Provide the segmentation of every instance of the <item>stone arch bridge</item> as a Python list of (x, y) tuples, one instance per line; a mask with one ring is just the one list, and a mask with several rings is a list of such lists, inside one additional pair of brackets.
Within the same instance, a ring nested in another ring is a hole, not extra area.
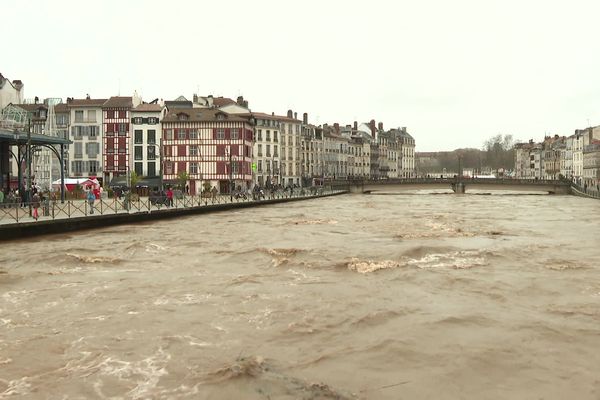
[(353, 193), (369, 193), (412, 190), (435, 189), (450, 189), (458, 194), (464, 193), (470, 190), (490, 190), (527, 191), (531, 192), (534, 191), (545, 192), (551, 194), (571, 194), (571, 182), (562, 180), (544, 180), (496, 178), (415, 178), (413, 179), (388, 179), (370, 180), (364, 179), (336, 180), (331, 182), (332, 186), (336, 188), (343, 188)]

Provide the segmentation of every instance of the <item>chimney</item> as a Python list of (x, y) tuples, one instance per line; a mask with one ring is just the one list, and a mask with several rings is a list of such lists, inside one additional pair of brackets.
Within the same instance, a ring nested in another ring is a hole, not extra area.
[(243, 96), (238, 96), (237, 99), (237, 104), (241, 106), (245, 105), (244, 104), (244, 101)]
[(39, 102), (39, 97), (37, 96), (35, 96), (34, 101), (35, 104), (38, 104)]
[(357, 121), (354, 121), (353, 125), (353, 129), (356, 130), (357, 130), (358, 126)]
[(376, 129), (376, 124), (375, 120), (372, 119), (369, 124), (370, 129), (373, 137), (375, 137)]
[(307, 125), (308, 123), (308, 115), (307, 113), (303, 113), (303, 124)]
[(294, 112), (294, 119), (298, 120), (297, 119), (297, 112)]
[(89, 100), (90, 99), (90, 95), (88, 94), (86, 94), (86, 99)]
[(249, 104), (247, 100), (244, 100), (243, 103), (243, 107), (248, 108), (249, 108)]
[(292, 110), (288, 110), (287, 112), (287, 116), (288, 118), (292, 118), (293, 117), (293, 113)]
[(337, 135), (338, 134), (340, 133), (339, 123), (335, 122), (337, 123), (334, 123), (334, 129)]
[(197, 105), (198, 101), (198, 96), (197, 94), (193, 94), (193, 103), (196, 103)]
[(378, 125), (378, 129), (381, 131), (385, 130), (383, 128), (383, 122), (379, 122)]
[(273, 111), (272, 114), (273, 117), (275, 115)]
[(406, 133), (407, 131), (406, 132), (407, 128), (406, 127), (402, 127), (401, 130), (403, 133)]

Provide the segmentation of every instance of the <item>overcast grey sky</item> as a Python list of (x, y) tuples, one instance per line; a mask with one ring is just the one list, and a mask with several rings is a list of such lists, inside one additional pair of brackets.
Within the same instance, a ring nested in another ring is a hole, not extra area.
[(237, 0), (221, 1), (121, 1), (19, 1), (4, 4), (0, 35), (4, 40), (0, 70), (7, 78), (24, 80), (26, 98), (67, 97), (130, 95), (136, 89), (147, 101), (157, 98), (172, 99), (183, 94), (189, 99), (193, 93), (220, 95), (233, 98), (243, 94), (253, 111), (284, 113), (289, 109), (308, 114), (313, 124), (374, 120), (383, 122), (385, 128), (406, 126), (416, 139), (417, 151), (449, 150), (460, 147), (481, 147), (485, 139), (496, 134), (513, 134), (516, 138), (541, 140), (545, 134), (571, 134), (574, 129), (600, 123), (600, 1), (505, 0), (335, 1), (320, 0), (286, 1)]

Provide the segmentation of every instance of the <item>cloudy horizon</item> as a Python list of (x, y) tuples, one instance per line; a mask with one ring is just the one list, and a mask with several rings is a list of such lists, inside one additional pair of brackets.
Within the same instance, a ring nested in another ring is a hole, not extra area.
[(591, 1), (552, 2), (534, 1), (421, 1), (325, 2), (230, 1), (225, 8), (221, 4), (186, 1), (102, 1), (94, 9), (89, 2), (65, 1), (35, 1), (13, 2), (0, 29), (3, 38), (9, 38), (0, 71), (8, 79), (21, 79), (25, 85), (25, 97), (103, 97), (140, 93), (145, 101), (161, 98), (167, 100), (183, 95), (190, 100), (193, 93), (234, 98), (242, 94), (253, 111), (283, 114), (290, 108), (300, 115), (307, 111), (311, 123), (350, 124), (374, 119), (386, 128), (405, 126), (415, 138), (418, 151), (437, 151), (468, 147), (481, 148), (485, 140), (497, 134), (511, 134), (518, 140), (540, 140), (546, 135), (571, 135), (575, 129), (600, 124), (599, 46), (594, 25), (600, 6)]

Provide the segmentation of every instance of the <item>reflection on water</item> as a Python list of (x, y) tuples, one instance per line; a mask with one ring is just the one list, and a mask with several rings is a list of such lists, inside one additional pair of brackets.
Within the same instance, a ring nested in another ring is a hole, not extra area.
[(28, 398), (315, 399), (481, 398), (599, 399), (600, 332), (599, 227), (600, 202), (575, 197), (547, 196), (406, 194), (345, 196), (63, 235), (4, 244), (5, 251), (0, 255), (0, 398), (23, 396)]

